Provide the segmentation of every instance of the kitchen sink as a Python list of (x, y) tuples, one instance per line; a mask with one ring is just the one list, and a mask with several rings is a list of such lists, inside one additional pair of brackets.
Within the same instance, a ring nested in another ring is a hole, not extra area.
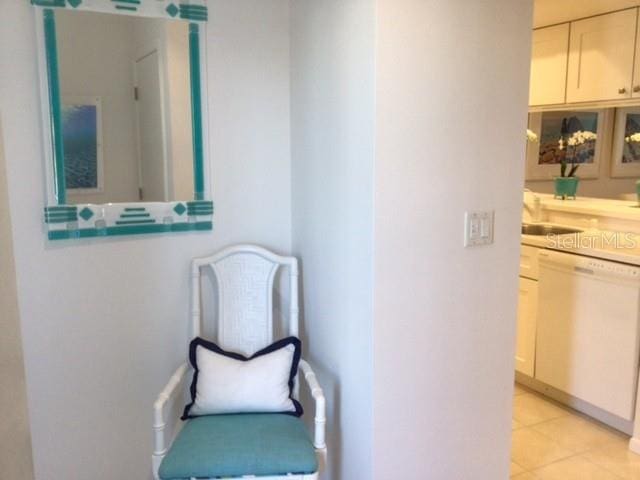
[(580, 233), (583, 231), (578, 229), (567, 227), (562, 227), (544, 224), (522, 224), (521, 233), (527, 235), (543, 236), (552, 235), (560, 235)]

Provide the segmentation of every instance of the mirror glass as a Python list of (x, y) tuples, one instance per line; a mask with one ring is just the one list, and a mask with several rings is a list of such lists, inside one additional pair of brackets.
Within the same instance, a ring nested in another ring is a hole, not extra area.
[(640, 161), (640, 113), (628, 112), (624, 121), (624, 138), (620, 161), (624, 164), (639, 163)]
[(60, 86), (67, 203), (164, 202), (193, 199), (194, 189), (191, 97), (189, 58), (189, 27), (188, 22), (103, 13), (62, 10), (56, 11), (56, 35)]
[(579, 196), (586, 197), (626, 200), (633, 200), (637, 199), (636, 182), (640, 177), (640, 106), (611, 108), (578, 108), (552, 111), (530, 112), (528, 126), (537, 138), (527, 141), (526, 169), (526, 188), (537, 192), (553, 194), (554, 190), (554, 177), (561, 176), (561, 163), (566, 162), (565, 175), (573, 173), (580, 178)]
[(563, 160), (571, 164), (590, 164), (594, 163), (597, 138), (591, 139), (578, 145), (571, 145), (574, 136), (579, 132), (588, 132), (596, 135), (598, 128), (598, 113), (591, 111), (563, 111), (561, 112), (546, 112), (542, 114), (541, 128), (539, 139), (539, 147), (538, 164), (542, 165), (549, 164), (560, 165)]

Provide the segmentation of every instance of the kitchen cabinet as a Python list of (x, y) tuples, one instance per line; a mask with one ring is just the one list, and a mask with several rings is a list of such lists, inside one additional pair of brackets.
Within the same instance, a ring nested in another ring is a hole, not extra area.
[(537, 280), (539, 275), (538, 257), (540, 248), (527, 245), (521, 245), (519, 268), (519, 273), (520, 277), (525, 277), (530, 279)]
[(563, 104), (566, 100), (566, 87), (570, 23), (538, 29), (533, 32), (531, 69), (530, 78), (530, 92), (529, 105), (540, 105)]
[(539, 248), (526, 245), (521, 245), (520, 263), (519, 298), (517, 317), (517, 329), (515, 367), (517, 371), (533, 378), (534, 372), (536, 345), (536, 337), (538, 301), (538, 260)]
[(637, 27), (635, 51), (635, 60), (633, 78), (632, 98), (640, 98), (640, 35), (640, 16), (640, 9), (637, 23)]
[(570, 34), (566, 99), (568, 103), (631, 99), (632, 92), (638, 9), (634, 8), (572, 22)]
[(527, 278), (520, 277), (519, 284), (519, 297), (517, 323), (516, 362), (516, 370), (521, 373), (533, 377), (534, 375), (536, 336), (537, 311), (538, 299), (538, 281)]

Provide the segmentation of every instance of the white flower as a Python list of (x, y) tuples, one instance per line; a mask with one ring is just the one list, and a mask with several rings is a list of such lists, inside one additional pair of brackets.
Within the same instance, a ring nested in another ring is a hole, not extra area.
[(532, 142), (536, 142), (538, 139), (538, 135), (531, 130), (529, 129), (526, 130), (527, 141)]
[(628, 143), (632, 142), (636, 143), (640, 142), (640, 133), (635, 133), (625, 138), (625, 141)]
[(558, 142), (558, 146), (559, 150), (563, 150), (564, 148), (564, 143), (562, 138), (560, 138)]
[(570, 146), (576, 146), (581, 145), (589, 141), (597, 140), (597, 136), (595, 133), (588, 131), (577, 131), (568, 139), (567, 144)]

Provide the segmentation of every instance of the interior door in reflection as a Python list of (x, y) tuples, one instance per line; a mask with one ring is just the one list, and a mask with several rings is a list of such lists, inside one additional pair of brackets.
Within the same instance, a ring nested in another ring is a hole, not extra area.
[(161, 81), (160, 65), (158, 52), (155, 50), (136, 60), (135, 69), (137, 110), (137, 120), (139, 140), (139, 196), (141, 201), (151, 202), (156, 201), (169, 201), (169, 195), (167, 181), (167, 164), (165, 156), (162, 114)]

